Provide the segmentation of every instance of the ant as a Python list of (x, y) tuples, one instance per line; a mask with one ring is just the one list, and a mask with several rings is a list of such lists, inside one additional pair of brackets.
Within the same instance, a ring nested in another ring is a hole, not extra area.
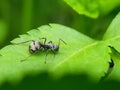
[[(61, 39), (59, 39), (58, 44), (53, 44), (52, 41), (49, 41), (46, 45), (46, 41), (47, 39), (46, 38), (42, 38), (40, 39), (44, 39), (44, 43), (43, 44), (40, 42), (34, 40), (30, 40), (18, 43), (14, 43), (17, 45), (17, 44), (21, 44), (26, 43), (32, 41), (30, 45), (29, 46), (29, 51), (31, 54), (29, 57), (34, 54), (38, 53), (39, 52), (43, 49), (46, 51), (45, 62), (46, 64), (46, 58), (48, 54), (49, 50), (51, 50), (54, 54), (54, 58), (57, 51), (58, 52), (59, 51), (60, 41), (61, 41), (65, 44), (67, 43), (65, 42)], [(25, 59), (20, 61), (25, 61), (28, 57)]]

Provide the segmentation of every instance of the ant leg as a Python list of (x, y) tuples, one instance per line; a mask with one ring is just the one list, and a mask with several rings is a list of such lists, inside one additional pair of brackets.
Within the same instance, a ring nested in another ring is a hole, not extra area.
[(26, 43), (31, 41), (36, 42), (33, 40), (30, 40), (26, 41), (18, 43), (11, 43), (15, 45)]
[(44, 62), (46, 65), (46, 61), (49, 50), (46, 50), (45, 60)]
[(51, 50), (53, 53), (54, 54), (53, 59), (55, 58), (56, 53), (52, 48)]
[(65, 44), (68, 44), (66, 42), (61, 39), (59, 39), (58, 43), (58, 47), (60, 45), (60, 41), (61, 41)]
[(31, 56), (37, 53), (38, 52), (34, 53), (33, 53), (29, 55), (29, 56), (22, 60), (21, 61), (21, 62), (25, 61)]

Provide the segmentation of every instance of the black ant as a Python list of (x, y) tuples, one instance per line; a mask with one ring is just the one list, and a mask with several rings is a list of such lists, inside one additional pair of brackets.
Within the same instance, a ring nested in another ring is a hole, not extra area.
[[(46, 56), (44, 57), (48, 57), (47, 56), (50, 49), (54, 54), (54, 58), (57, 51), (58, 52), (59, 51), (60, 41), (61, 41), (65, 44), (67, 43), (65, 42), (61, 39), (59, 39), (58, 44), (53, 44), (52, 41), (49, 41), (46, 45), (46, 40), (48, 39), (45, 38), (41, 38), (44, 39), (44, 44), (41, 44), (42, 48), (43, 47), (46, 52)], [(46, 62), (46, 58), (45, 59), (45, 64)]]
[[(59, 50), (60, 42), (61, 41), (65, 44), (67, 43), (65, 42), (61, 39), (59, 39), (58, 44), (53, 44), (52, 41), (49, 41), (46, 45), (46, 40), (48, 39), (44, 38), (41, 38), (44, 39), (44, 43), (43, 44), (40, 42), (34, 40), (30, 40), (18, 43), (14, 43), (17, 45), (17, 44), (21, 44), (26, 43), (32, 41), (30, 45), (29, 46), (29, 51), (31, 54), (29, 57), (34, 54), (38, 53), (39, 52), (43, 49), (46, 51), (45, 62), (46, 64), (46, 58), (48, 54), (49, 50), (53, 51), (55, 57), (56, 52), (60, 51)], [(25, 59), (20, 61), (25, 61), (28, 57)]]

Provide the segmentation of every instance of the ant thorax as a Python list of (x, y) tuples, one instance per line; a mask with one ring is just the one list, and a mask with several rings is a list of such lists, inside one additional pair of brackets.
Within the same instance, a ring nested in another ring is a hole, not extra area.
[(53, 44), (49, 43), (47, 44), (45, 44), (43, 45), (44, 49), (52, 49), (53, 48)]

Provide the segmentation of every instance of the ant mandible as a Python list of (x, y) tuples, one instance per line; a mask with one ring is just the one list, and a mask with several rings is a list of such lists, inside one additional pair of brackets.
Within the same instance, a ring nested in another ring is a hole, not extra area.
[(53, 44), (52, 41), (49, 41), (46, 45), (46, 41), (47, 39), (46, 38), (42, 38), (40, 39), (44, 39), (44, 43), (43, 44), (40, 42), (34, 40), (30, 40), (18, 43), (12, 43), (16, 45), (26, 43), (32, 41), (30, 45), (29, 46), (29, 52), (32, 54), (25, 59), (20, 61), (25, 61), (26, 59), (32, 55), (37, 53), (41, 51), (42, 49), (42, 48), (46, 51), (45, 62), (46, 64), (46, 58), (48, 54), (49, 50), (51, 50), (54, 54), (54, 58), (57, 51), (58, 52), (59, 51), (60, 41), (61, 41), (65, 44), (67, 43), (65, 42), (61, 39), (59, 39), (58, 44)]

